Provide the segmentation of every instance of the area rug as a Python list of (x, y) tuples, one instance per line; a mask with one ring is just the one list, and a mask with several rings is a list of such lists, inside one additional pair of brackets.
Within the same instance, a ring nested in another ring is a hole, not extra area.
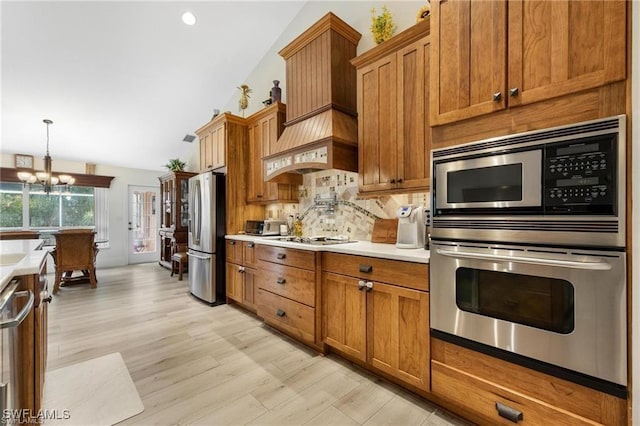
[(144, 407), (124, 361), (120, 353), (114, 353), (89, 360), (51, 371), (46, 373), (43, 406), (43, 412), (47, 417), (44, 422), (48, 425), (84, 425), (112, 425), (138, 414), (143, 411)]

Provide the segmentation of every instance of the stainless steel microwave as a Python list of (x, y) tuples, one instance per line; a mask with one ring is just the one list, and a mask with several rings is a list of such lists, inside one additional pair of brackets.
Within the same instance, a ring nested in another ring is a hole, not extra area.
[(625, 243), (625, 115), (490, 139), (432, 151), (432, 238), (480, 240), (484, 241), (519, 242), (592, 246), (623, 247)]

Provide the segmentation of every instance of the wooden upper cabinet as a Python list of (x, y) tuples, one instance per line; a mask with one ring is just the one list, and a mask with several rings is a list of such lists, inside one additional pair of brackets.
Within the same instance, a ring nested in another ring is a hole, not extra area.
[(562, 1), (531, 1), (527, 0), (499, 1), (439, 0), (432, 3), (433, 39), (431, 66), (431, 84), (430, 121), (432, 126), (463, 120), (511, 107), (537, 102), (605, 85), (625, 78), (626, 54), (626, 5), (624, 0)]
[(282, 131), (286, 113), (286, 106), (281, 103), (277, 103), (254, 114), (247, 119), (248, 137), (248, 158), (249, 162), (247, 166), (247, 202), (253, 203), (280, 202), (298, 202), (298, 196), (297, 185), (302, 183), (301, 175), (282, 175), (277, 182), (264, 182), (263, 157), (269, 154), (270, 147), (275, 144)]
[(430, 127), (427, 120), (429, 108), (429, 72), (430, 50), (429, 20), (416, 25), (352, 60), (356, 67), (358, 120), (359, 187), (360, 193), (386, 191), (427, 190), (429, 182)]
[[(236, 127), (245, 125), (245, 120), (228, 113), (224, 113), (219, 115), (207, 124), (196, 131), (200, 141), (200, 171), (203, 172), (222, 168), (227, 166), (227, 143), (230, 133), (237, 134)], [(231, 137), (237, 138), (235, 135)]]
[(394, 99), (390, 99), (396, 92), (396, 55), (392, 54), (357, 70), (358, 104), (359, 117), (358, 122), (358, 133), (359, 145), (358, 149), (359, 179), (360, 192), (365, 192), (392, 189), (396, 178), (396, 152), (397, 104)]
[(509, 106), (526, 104), (605, 85), (609, 83), (626, 79), (626, 5), (624, 1), (609, 0), (591, 1), (529, 1), (517, 0), (508, 2), (509, 58), (508, 69), (509, 93), (517, 90), (515, 95), (509, 97)]
[(504, 92), (506, 84), (506, 17), (507, 1), (436, 0), (431, 4), (432, 36), (430, 121), (431, 126), (457, 121), (503, 109), (507, 106)]

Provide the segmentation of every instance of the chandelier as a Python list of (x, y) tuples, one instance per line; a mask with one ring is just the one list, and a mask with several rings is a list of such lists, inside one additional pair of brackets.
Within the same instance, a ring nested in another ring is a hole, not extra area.
[(44, 191), (48, 196), (51, 191), (55, 189), (54, 187), (59, 186), (59, 190), (66, 188), (68, 190), (75, 182), (75, 178), (69, 175), (63, 174), (56, 177), (52, 175), (52, 159), (49, 153), (49, 125), (54, 123), (49, 119), (44, 119), (43, 121), (46, 125), (47, 132), (46, 147), (46, 154), (44, 158), (44, 171), (40, 171), (33, 173), (26, 171), (18, 171), (17, 176), (24, 185), (33, 185), (37, 183), (43, 186)]

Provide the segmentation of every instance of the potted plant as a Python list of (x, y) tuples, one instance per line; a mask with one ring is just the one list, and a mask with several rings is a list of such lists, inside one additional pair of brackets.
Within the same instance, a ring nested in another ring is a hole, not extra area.
[(171, 171), (176, 172), (184, 171), (185, 165), (186, 167), (186, 162), (181, 161), (178, 157), (174, 159), (170, 159), (167, 164), (164, 165), (167, 169)]
[(376, 44), (379, 44), (391, 38), (396, 28), (391, 14), (385, 5), (382, 6), (382, 15), (376, 16), (375, 8), (372, 8), (372, 21), (371, 30)]

